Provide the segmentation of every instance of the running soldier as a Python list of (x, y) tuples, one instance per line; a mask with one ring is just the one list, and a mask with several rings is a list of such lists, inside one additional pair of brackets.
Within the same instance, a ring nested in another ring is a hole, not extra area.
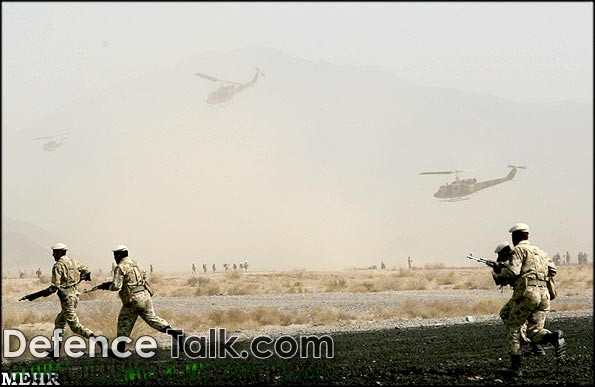
[[(62, 243), (56, 243), (51, 248), (55, 263), (52, 269), (52, 274), (51, 285), (46, 289), (23, 297), (19, 300), (27, 300), (32, 301), (40, 297), (46, 297), (57, 292), (61, 305), (61, 311), (56, 317), (54, 324), (54, 330), (59, 329), (63, 331), (67, 323), (71, 330), (75, 333), (86, 338), (95, 337), (95, 335), (92, 331), (81, 324), (76, 313), (79, 297), (77, 286), (82, 280), (91, 281), (91, 274), (87, 267), (81, 264), (76, 260), (67, 256), (67, 246)], [(55, 360), (59, 357), (60, 346), (62, 342), (58, 342), (58, 357), (54, 356), (52, 352), (47, 356)]]
[[(505, 276), (502, 275), (502, 267), (507, 264), (512, 252), (512, 249), (509, 242), (503, 242), (497, 245), (494, 252), (497, 254), (497, 261), (498, 265), (492, 267), (493, 269), (492, 275), (496, 284), (502, 287), (509, 285), (512, 287), (512, 285)], [(527, 336), (527, 321), (520, 327), (520, 342), (522, 346), (529, 346), (529, 352), (537, 356), (542, 356), (546, 355), (545, 351), (542, 346), (531, 341)], [(505, 325), (507, 325), (507, 319), (510, 318), (510, 314), (513, 303), (512, 298), (501, 308), (499, 315)]]
[(527, 321), (527, 337), (537, 344), (545, 344), (550, 343), (554, 346), (556, 357), (563, 357), (565, 350), (565, 341), (561, 330), (552, 332), (544, 328), (547, 313), (550, 309), (550, 295), (548, 290), (547, 283), (556, 273), (555, 265), (547, 253), (536, 246), (530, 244), (528, 240), (530, 227), (523, 223), (519, 223), (510, 228), (514, 247), (507, 266), (502, 268), (502, 278), (507, 280), (514, 287), (509, 315), (504, 317), (507, 329), (507, 339), (511, 361), (511, 366), (507, 371), (514, 377), (522, 376), (521, 365), (520, 327)]
[[(113, 251), (114, 258), (117, 264), (114, 272), (113, 281), (99, 284), (97, 289), (114, 291), (118, 291), (122, 302), (122, 306), (119, 313), (117, 327), (117, 337), (125, 336), (129, 337), (139, 315), (148, 325), (157, 330), (175, 337), (180, 335), (180, 331), (173, 329), (167, 321), (156, 315), (154, 311), (151, 297), (153, 293), (146, 280), (148, 276), (145, 270), (140, 267), (136, 261), (128, 257), (128, 248), (123, 245), (119, 245), (111, 251)], [(120, 353), (125, 351), (125, 342), (119, 342), (116, 347)]]

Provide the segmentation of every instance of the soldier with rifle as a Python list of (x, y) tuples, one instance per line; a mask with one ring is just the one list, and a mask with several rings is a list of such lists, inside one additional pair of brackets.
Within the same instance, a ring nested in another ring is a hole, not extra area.
[[(53, 256), (55, 260), (52, 270), (52, 274), (51, 285), (47, 288), (37, 292), (22, 297), (19, 301), (26, 300), (32, 301), (40, 297), (46, 297), (57, 292), (61, 305), (61, 312), (56, 316), (54, 330), (59, 329), (63, 330), (67, 323), (72, 331), (77, 334), (86, 338), (97, 337), (94, 333), (80, 323), (76, 311), (80, 294), (77, 289), (77, 285), (83, 280), (87, 281), (91, 281), (91, 274), (86, 266), (82, 265), (76, 260), (67, 256), (67, 246), (62, 243), (56, 243), (51, 247)], [(55, 360), (59, 357), (60, 345), (58, 346), (57, 357), (51, 351), (48, 357)], [(97, 342), (100, 346), (102, 342)]]
[(507, 334), (506, 338), (509, 346), (509, 351), (511, 358), (511, 366), (506, 371), (513, 377), (522, 376), (521, 365), (520, 327), (527, 322), (527, 336), (536, 344), (552, 344), (557, 358), (564, 357), (566, 347), (563, 332), (559, 330), (553, 332), (544, 328), (547, 313), (550, 309), (550, 300), (555, 297), (555, 290), (553, 286), (553, 278), (556, 274), (557, 270), (554, 263), (547, 253), (538, 247), (529, 243), (529, 226), (523, 223), (517, 223), (509, 229), (514, 247), (510, 256), (508, 265), (502, 269), (502, 275), (508, 278), (514, 289), (511, 299), (512, 303), (506, 322)]
[[(153, 308), (152, 299), (153, 292), (147, 280), (148, 276), (146, 272), (136, 261), (131, 259), (128, 255), (128, 248), (123, 245), (119, 245), (112, 250), (116, 264), (112, 281), (105, 282), (87, 291), (102, 290), (118, 291), (122, 302), (122, 306), (119, 313), (117, 325), (117, 336), (120, 337), (124, 336), (129, 337), (137, 319), (139, 316), (151, 327), (161, 332), (166, 333), (178, 339), (178, 346), (180, 349), (183, 338), (182, 331), (173, 329), (166, 320), (156, 315)], [(117, 345), (118, 351), (122, 353), (125, 351), (125, 342), (121, 341)]]
[[(503, 242), (496, 246), (495, 251), (494, 251), (497, 255), (496, 265), (492, 266), (493, 270), (492, 275), (496, 284), (502, 287), (509, 285), (514, 288), (508, 277), (502, 273), (502, 268), (507, 267), (508, 269), (508, 261), (512, 252), (512, 249), (509, 242)], [(546, 354), (542, 346), (531, 341), (527, 335), (527, 323), (525, 322), (520, 329), (520, 341), (522, 346), (527, 346), (530, 348), (526, 351), (536, 356), (545, 356)], [(507, 324), (507, 320), (510, 316), (510, 313), (513, 306), (513, 301), (509, 300), (500, 311), (499, 315), (505, 325)]]

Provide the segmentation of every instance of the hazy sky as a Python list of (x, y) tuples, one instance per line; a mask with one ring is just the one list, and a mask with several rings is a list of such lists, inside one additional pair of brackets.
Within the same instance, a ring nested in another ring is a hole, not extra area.
[[(419, 256), (425, 237), (407, 230), (404, 221), (424, 229), (423, 216), (432, 217), (438, 211), (452, 221), (430, 226), (435, 233), (443, 228), (476, 224), (482, 209), (480, 200), (464, 204), (463, 223), (452, 206), (414, 202), (431, 194), (444, 179), (411, 180), (401, 192), (378, 185), (385, 192), (357, 191), (356, 179), (372, 175), (357, 170), (362, 161), (347, 151), (358, 139), (333, 137), (341, 127), (368, 123), (368, 117), (337, 115), (304, 118), (297, 113), (307, 107), (282, 105), (283, 97), (275, 99), (278, 109), (263, 117), (261, 109), (237, 104), (226, 109), (239, 117), (225, 116), (222, 110), (183, 111), (172, 124), (181, 132), (175, 145), (151, 119), (168, 121), (166, 100), (159, 110), (125, 115), (116, 108), (100, 120), (69, 111), (73, 102), (89, 100), (109, 104), (100, 94), (171, 69), (192, 57), (255, 47), (269, 47), (300, 60), (350, 66), (379, 66), (411, 85), (464, 90), (521, 103), (593, 102), (593, 4), (589, 2), (539, 3), (156, 3), (36, 3), (2, 2), (3, 161), (3, 214), (53, 230), (55, 213), (38, 211), (44, 194), (60, 204), (54, 208), (86, 211), (85, 198), (110, 199), (114, 209), (134, 202), (132, 192), (156, 199), (166, 194), (157, 177), (164, 164), (155, 152), (165, 152), (167, 166), (179, 177), (178, 188), (190, 188), (196, 196), (179, 197), (193, 203), (198, 196), (210, 203), (194, 208), (197, 214), (213, 214), (219, 207), (222, 221), (196, 226), (211, 257), (268, 255), (261, 265), (270, 264), (289, 247), (300, 250), (295, 256), (352, 255), (350, 260), (332, 262), (331, 267), (354, 265), (361, 256), (381, 257), (400, 244), (415, 244)], [(581, 228), (580, 235), (557, 235), (554, 226), (543, 233), (558, 238), (557, 245), (592, 246), (592, 206), (592, 165), (592, 130), (580, 128), (568, 146), (577, 149), (561, 163), (535, 152), (528, 155), (511, 145), (512, 138), (502, 138), (489, 149), (475, 149), (472, 161), (456, 150), (462, 143), (453, 140), (451, 151), (439, 154), (444, 143), (435, 142), (436, 158), (398, 167), (382, 165), (383, 153), (374, 154), (373, 147), (388, 146), (365, 138), (358, 140), (370, 146), (366, 167), (376, 166), (387, 177), (395, 169), (404, 176), (414, 176), (423, 168), (451, 168), (492, 165), (479, 178), (497, 178), (507, 173), (506, 163), (533, 163), (519, 178), (545, 186), (559, 176), (566, 177), (556, 204), (575, 197), (572, 221), (561, 216), (551, 221)], [(255, 226), (253, 216), (232, 193), (230, 186), (252, 175), (262, 179), (263, 186), (244, 186), (248, 207), (262, 205), (261, 193), (275, 191), (284, 177), (276, 170), (278, 162), (295, 169), (290, 192), (306, 202), (291, 207), (279, 197), (270, 197), (270, 210), (263, 214), (262, 229), (233, 233), (237, 247), (225, 232), (231, 224)], [(38, 135), (73, 130), (77, 125), (87, 131), (66, 140), (72, 147), (50, 154), (32, 148), (29, 132), (25, 143), (17, 137), (53, 113), (51, 129), (34, 131)], [(120, 162), (121, 170), (104, 168), (83, 146), (101, 143), (99, 129), (123, 144), (134, 139), (137, 149), (125, 148), (139, 160), (114, 157), (107, 164)], [(109, 213), (69, 213), (60, 234), (88, 225), (96, 234), (84, 235), (85, 243), (113, 244), (114, 238), (105, 228)], [(99, 183), (95, 177), (101, 178), (100, 192), (60, 199), (60, 190), (51, 186), (53, 176), (69, 183), (73, 190)], [(119, 203), (109, 184), (110, 177), (134, 180), (129, 197)], [(284, 68), (263, 70), (267, 75), (255, 90), (278, 94), (275, 83)], [(286, 121), (289, 116), (303, 121), (287, 123), (294, 137), (286, 139), (265, 131)], [(203, 98), (209, 85), (194, 80), (182, 93)], [(298, 219), (283, 236), (277, 216), (284, 211)], [(549, 133), (535, 133), (540, 148), (553, 148), (548, 141), (558, 129), (553, 123)], [(488, 252), (505, 234), (482, 236), (481, 248)], [(327, 136), (312, 142), (300, 124), (311, 130), (329, 128)], [(194, 224), (189, 211), (175, 209), (182, 228)], [(503, 216), (491, 231), (503, 230), (520, 219)], [(221, 173), (189, 168), (199, 161), (219, 166)], [(127, 239), (150, 245), (156, 236), (146, 231), (143, 237), (129, 234)], [(346, 146), (325, 156), (319, 141)], [(524, 219), (543, 220), (543, 208), (531, 208)], [(78, 166), (89, 168), (89, 180), (74, 181)], [(153, 149), (155, 139), (171, 141), (172, 149)], [(147, 128), (147, 138), (139, 137), (133, 128), (141, 121)], [(379, 133), (391, 126), (391, 121), (376, 117)], [(234, 131), (241, 116), (252, 131)], [(190, 129), (202, 128), (200, 142), (194, 144)], [(437, 252), (449, 237), (428, 242)], [(405, 111), (400, 122), (415, 122), (415, 114)], [(123, 235), (136, 226), (118, 225), (113, 228)], [(478, 120), (468, 127), (493, 119), (473, 111)], [(511, 146), (508, 153), (499, 159), (495, 148)], [(370, 243), (356, 246), (345, 242), (361, 238)], [(338, 161), (352, 165), (344, 177)], [(85, 224), (87, 216), (101, 218), (95, 225)], [(314, 261), (286, 265), (302, 267), (321, 263)], [(251, 252), (244, 249), (256, 240), (261, 245)], [(140, 86), (134, 93), (135, 102), (144, 97)], [(154, 230), (165, 231), (166, 227), (155, 219)], [(140, 185), (139, 172), (152, 184)], [(498, 130), (493, 122), (480, 130)], [(341, 85), (336, 85), (337, 99), (342, 99)], [(461, 131), (460, 141), (474, 137)], [(226, 208), (218, 199), (236, 203)], [(94, 129), (93, 122), (112, 127)], [(113, 131), (124, 127), (121, 139)], [(252, 143), (254, 154), (242, 147)], [(251, 67), (241, 77), (253, 76)], [(147, 210), (138, 203), (137, 214)], [(271, 236), (277, 239), (263, 248)], [(215, 249), (226, 244), (223, 254)], [(585, 218), (575, 215), (586, 209)], [(294, 162), (281, 149), (296, 157)], [(317, 207), (323, 197), (326, 207)], [(170, 113), (181, 107), (170, 106)], [(387, 98), (377, 101), (385, 106)]]
[(520, 101), (592, 100), (593, 74), (593, 4), (589, 2), (539, 3), (337, 3), (124, 3), (16, 3), (2, 3), (3, 77), (5, 88), (18, 87), (22, 92), (10, 100), (40, 112), (51, 111), (60, 104), (77, 97), (90, 95), (125, 78), (139, 76), (208, 50), (224, 50), (261, 45), (276, 48), (289, 54), (315, 61), (326, 61), (339, 64), (376, 65), (385, 67), (404, 79), (413, 83), (478, 91)]

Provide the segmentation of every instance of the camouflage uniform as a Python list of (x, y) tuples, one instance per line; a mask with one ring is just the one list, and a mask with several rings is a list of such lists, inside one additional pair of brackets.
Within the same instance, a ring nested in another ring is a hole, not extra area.
[(552, 333), (544, 327), (546, 315), (550, 308), (550, 298), (546, 282), (551, 277), (555, 275), (556, 268), (550, 257), (542, 250), (535, 246), (530, 245), (527, 240), (522, 240), (513, 250), (509, 262), (509, 268), (502, 268), (502, 275), (508, 278), (514, 289), (512, 298), (501, 311), (500, 315), (507, 328), (507, 341), (511, 355), (521, 355), (520, 337), (523, 324), (527, 323), (527, 335), (530, 340), (536, 343), (544, 342), (544, 336)]
[(61, 304), (61, 311), (57, 316), (55, 320), (55, 329), (64, 329), (67, 322), (73, 332), (88, 339), (94, 333), (80, 324), (76, 311), (79, 293), (76, 286), (80, 279), (80, 272), (88, 272), (88, 268), (78, 262), (74, 258), (70, 258), (64, 255), (55, 263), (52, 269), (52, 276), (51, 285), (48, 290), (53, 293), (57, 291)]
[(167, 328), (169, 328), (169, 323), (155, 314), (150, 294), (144, 284), (148, 274), (137, 263), (128, 257), (124, 257), (115, 268), (113, 280), (109, 290), (118, 291), (123, 304), (118, 317), (117, 336), (129, 336), (133, 328), (138, 316), (140, 316), (148, 325), (157, 330), (165, 333)]

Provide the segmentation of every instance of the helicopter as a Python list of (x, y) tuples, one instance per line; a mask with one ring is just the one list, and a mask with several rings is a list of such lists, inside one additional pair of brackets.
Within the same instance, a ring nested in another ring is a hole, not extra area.
[(49, 136), (43, 137), (33, 138), (33, 140), (40, 140), (49, 139), (51, 140), (46, 143), (45, 143), (43, 147), (44, 151), (51, 152), (55, 151), (55, 150), (61, 146), (62, 146), (64, 140), (67, 136), (70, 133), (64, 133), (59, 135)]
[(512, 180), (516, 174), (518, 169), (526, 169), (525, 166), (508, 165), (508, 168), (513, 168), (505, 177), (484, 181), (478, 182), (476, 178), (464, 179), (459, 179), (458, 174), (466, 171), (459, 170), (451, 171), (421, 172), (420, 175), (437, 174), (455, 174), (456, 180), (449, 184), (442, 185), (433, 196), (444, 201), (453, 202), (470, 199), (468, 196), (481, 190)]
[(260, 75), (264, 76), (264, 74), (256, 67), (256, 73), (251, 81), (245, 83), (241, 83), (223, 80), (207, 75), (199, 73), (193, 74), (208, 80), (216, 82), (226, 83), (228, 84), (222, 86), (213, 92), (209, 94), (206, 102), (210, 105), (214, 105), (224, 103), (229, 101), (237, 94), (249, 86), (253, 86), (257, 81)]

